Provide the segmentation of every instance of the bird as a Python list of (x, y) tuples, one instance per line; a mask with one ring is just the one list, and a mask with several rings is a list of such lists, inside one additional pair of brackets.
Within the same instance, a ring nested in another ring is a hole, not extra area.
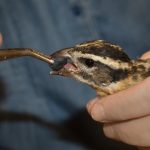
[[(136, 59), (134, 60), (130, 59), (123, 49), (123, 48), (116, 44), (111, 43), (103, 40), (92, 40), (94, 41), (89, 41), (78, 44), (72, 47), (61, 49), (57, 51), (50, 55), (46, 55), (36, 50), (29, 48), (22, 48), (0, 49), (0, 61), (7, 60), (7, 59), (21, 57), (26, 56), (30, 56), (43, 61), (49, 64), (52, 70), (50, 73), (52, 75), (57, 75), (74, 78), (75, 79), (86, 84), (95, 89), (98, 95), (102, 97), (113, 94), (126, 89), (136, 84), (137, 84), (145, 79), (150, 76), (150, 59), (143, 60), (141, 59)], [(144, 148), (139, 148), (140, 150), (144, 150)]]
[(128, 88), (142, 81), (150, 75), (150, 59), (143, 60), (139, 59), (131, 60), (125, 52), (122, 47), (116, 44), (111, 43), (103, 40), (95, 40), (81, 43), (69, 48), (62, 49), (52, 54), (50, 58), (54, 61), (50, 65), (53, 70), (49, 74), (64, 76), (73, 78), (90, 86), (96, 90), (97, 95), (104, 96), (110, 95), (120, 91)]
[(150, 74), (150, 59), (143, 60), (141, 59), (137, 59), (133, 60), (129, 58), (129, 57), (125, 52), (123, 48), (116, 44), (103, 40), (92, 40), (94, 41), (89, 41), (74, 45), (76, 46), (61, 49), (49, 55), (44, 54), (38, 51), (31, 48), (20, 48), (0, 49), (0, 61), (7, 60), (7, 59), (21, 57), (26, 56), (30, 56), (48, 63), (52, 70), (50, 73), (52, 75), (57, 75), (74, 78), (75, 79), (86, 84), (95, 89), (97, 95), (104, 96), (110, 95), (120, 91), (128, 88), (142, 81), (147, 78)]

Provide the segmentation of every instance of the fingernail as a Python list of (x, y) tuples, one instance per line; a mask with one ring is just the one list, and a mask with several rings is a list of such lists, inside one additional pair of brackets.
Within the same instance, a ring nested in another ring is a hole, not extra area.
[(95, 104), (91, 109), (91, 112), (90, 112), (93, 119), (97, 121), (103, 122), (107, 122), (105, 119), (105, 114), (103, 106), (101, 103), (99, 103)]

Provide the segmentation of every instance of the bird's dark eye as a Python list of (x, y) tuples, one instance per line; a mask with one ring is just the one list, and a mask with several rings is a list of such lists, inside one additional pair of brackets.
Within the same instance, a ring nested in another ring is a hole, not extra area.
[(91, 59), (85, 59), (84, 62), (86, 66), (90, 68), (94, 66), (94, 61)]

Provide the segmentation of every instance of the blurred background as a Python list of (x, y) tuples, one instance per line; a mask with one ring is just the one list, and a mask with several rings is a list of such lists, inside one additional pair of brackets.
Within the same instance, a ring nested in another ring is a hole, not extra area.
[[(48, 65), (35, 59), (26, 57), (11, 60), (0, 63), (0, 149), (9, 150), (46, 150), (50, 149), (55, 150), (64, 150), (68, 149), (75, 150), (108, 150), (113, 149), (130, 150), (135, 149), (128, 145), (105, 138), (102, 131), (102, 125), (95, 123), (87, 113), (85, 108), (87, 101), (95, 96), (95, 92), (91, 88), (76, 81), (62, 77), (54, 77), (49, 75), (50, 69)], [(50, 54), (59, 49), (69, 47), (81, 42), (97, 39), (101, 39), (116, 43), (122, 46), (131, 58), (136, 58), (150, 48), (150, 19), (149, 15), (150, 1), (148, 0), (98, 0), (0, 0), (0, 31), (3, 36), (3, 43), (2, 48), (25, 47), (35, 48), (46, 54)]]

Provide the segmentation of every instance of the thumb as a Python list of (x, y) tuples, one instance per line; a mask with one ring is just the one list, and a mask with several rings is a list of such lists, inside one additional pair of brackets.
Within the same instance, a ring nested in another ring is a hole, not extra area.
[(146, 59), (150, 58), (150, 50), (148, 51), (141, 56), (141, 59)]

